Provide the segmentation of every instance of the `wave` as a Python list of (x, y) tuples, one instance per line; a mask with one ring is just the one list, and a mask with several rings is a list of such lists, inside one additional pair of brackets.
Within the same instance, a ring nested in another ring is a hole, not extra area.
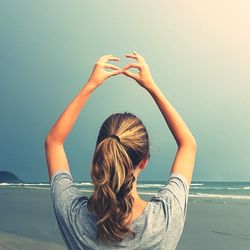
[(222, 189), (226, 189), (228, 188), (220, 187), (191, 187), (191, 189), (216, 189), (220, 190)]
[(47, 186), (51, 184), (45, 183), (31, 183), (33, 184), (27, 183), (22, 184), (25, 186)]
[(201, 183), (191, 183), (191, 186), (203, 186), (205, 184)]
[(87, 189), (78, 189), (81, 191), (87, 192), (91, 192), (92, 194), (93, 190)]
[[(197, 193), (189, 193), (188, 197), (199, 198), (210, 198), (229, 199), (235, 199), (250, 200), (250, 195), (239, 195), (221, 194), (215, 194)], [(46, 190), (50, 190), (50, 188), (49, 184), (37, 185), (33, 184), (31, 185), (23, 185), (23, 188), (31, 189)], [(144, 195), (149, 195), (153, 196), (157, 195), (158, 192), (152, 192), (138, 191), (139, 194)], [(80, 191), (89, 193), (93, 193), (93, 190), (91, 189), (83, 188), (79, 188)], [(5, 183), (1, 183), (0, 185), (12, 186), (15, 187), (15, 184)], [(22, 185), (17, 185), (16, 188), (22, 188)], [(244, 187), (244, 189), (250, 189), (250, 187), (246, 186), (248, 187)]]
[(250, 190), (250, 187), (246, 186), (248, 187), (191, 187), (191, 189), (207, 189), (205, 190), (209, 189), (214, 190), (212, 189), (217, 190)]
[(21, 183), (0, 183), (1, 186), (10, 186), (14, 185), (15, 186), (19, 186), (20, 184), (20, 186), (25, 184)]
[[(207, 194), (197, 193), (195, 194), (189, 194), (188, 197), (201, 198), (212, 198), (229, 199), (239, 199), (250, 200), (250, 196), (248, 195), (230, 195), (212, 194)], [(137, 192), (142, 195), (147, 195), (156, 196), (157, 192)], [(80, 189), (80, 191), (89, 192), (93, 193), (93, 190), (85, 189)]]
[(248, 195), (226, 195), (222, 194), (224, 195), (218, 194), (207, 194), (197, 193), (195, 194), (189, 194), (189, 197), (202, 198), (215, 198), (232, 199), (239, 199), (250, 200), (250, 196)]
[(231, 187), (233, 188), (229, 187), (191, 187), (191, 189), (201, 189), (206, 190), (210, 189), (214, 190), (212, 189), (217, 190), (227, 190), (225, 189), (232, 190), (241, 190), (245, 188), (240, 187), (242, 188), (237, 187), (239, 188), (235, 188)]
[(154, 192), (138, 192), (139, 194), (148, 195), (156, 195), (158, 193)]
[(81, 182), (79, 183), (75, 183), (75, 185), (80, 186), (93, 186), (93, 184), (89, 182)]
[(0, 183), (1, 186), (48, 186), (51, 184), (45, 183)]
[(160, 188), (166, 185), (167, 184), (137, 184), (137, 187), (142, 188), (156, 188), (160, 187)]
[(29, 186), (25, 186), (25, 188), (35, 189), (44, 190), (50, 190), (50, 187), (37, 187), (31, 186), (33, 187)]

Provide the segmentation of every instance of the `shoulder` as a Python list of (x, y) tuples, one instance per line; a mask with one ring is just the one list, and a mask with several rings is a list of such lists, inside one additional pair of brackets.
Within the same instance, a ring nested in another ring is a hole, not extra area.
[(51, 186), (53, 186), (55, 182), (56, 182), (61, 179), (71, 179), (69, 180), (73, 181), (73, 178), (70, 172), (62, 170), (59, 170), (55, 172), (54, 173), (50, 178), (50, 182)]
[(187, 208), (188, 200), (189, 189), (186, 177), (183, 175), (177, 172), (172, 172), (170, 175), (168, 180), (166, 184), (158, 191), (156, 195), (151, 198), (152, 201), (157, 201), (162, 203), (163, 208), (166, 215), (174, 217), (178, 217), (180, 219), (184, 221), (185, 220)]
[(88, 197), (83, 195), (83, 194), (77, 187), (74, 182), (74, 180), (70, 172), (60, 170), (56, 172), (52, 175), (50, 179), (51, 195), (54, 206), (54, 207), (57, 212), (62, 211), (70, 210), (72, 206), (76, 207), (79, 203), (79, 205), (82, 205), (88, 201)]

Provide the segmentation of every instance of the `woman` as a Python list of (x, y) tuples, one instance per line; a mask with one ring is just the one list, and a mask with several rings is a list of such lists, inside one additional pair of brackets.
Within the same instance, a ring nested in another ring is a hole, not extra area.
[[(144, 59), (140, 54), (135, 51), (131, 54), (125, 54), (129, 58), (136, 59), (136, 63), (130, 63), (122, 69), (106, 62), (111, 61), (116, 61), (120, 59), (112, 55), (102, 56), (96, 63), (90, 77), (79, 93), (64, 111), (46, 137), (45, 144), (46, 156), (51, 185), (51, 193), (55, 214), (61, 233), (68, 249), (175, 249), (182, 233), (186, 216), (189, 189), (192, 177), (196, 153), (196, 141), (186, 125), (175, 109), (164, 96), (156, 84)], [(123, 74), (133, 79), (151, 95), (158, 106), (164, 118), (176, 141), (178, 147), (168, 181), (150, 201), (146, 201), (140, 198), (136, 190), (138, 176), (146, 166), (150, 157), (148, 133), (141, 120), (133, 114), (128, 112), (111, 114), (103, 123), (100, 129), (92, 161), (91, 172), (94, 187), (94, 191), (90, 198), (86, 197), (75, 187), (64, 149), (64, 142), (75, 122), (81, 110), (94, 90), (108, 78), (119, 74)], [(140, 71), (136, 74), (127, 70), (131, 68), (136, 68)], [(106, 72), (105, 68), (114, 69)]]

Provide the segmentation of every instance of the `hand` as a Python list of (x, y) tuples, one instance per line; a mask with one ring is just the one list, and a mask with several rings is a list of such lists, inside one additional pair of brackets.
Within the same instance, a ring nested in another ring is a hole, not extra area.
[[(88, 83), (89, 83), (95, 87), (97, 87), (102, 84), (105, 80), (111, 76), (113, 76), (122, 73), (122, 69), (114, 65), (107, 63), (107, 61), (117, 61), (121, 60), (119, 58), (112, 55), (105, 55), (101, 57), (100, 57), (96, 63), (95, 64), (92, 72), (90, 77), (89, 78)], [(112, 71), (106, 71), (105, 68), (115, 69)]]
[[(138, 82), (141, 86), (148, 90), (149, 90), (156, 85), (152, 76), (150, 72), (149, 67), (144, 58), (138, 53), (134, 51), (133, 50), (133, 54), (125, 54), (126, 57), (133, 58), (137, 60), (137, 63), (131, 63), (125, 66), (122, 73), (132, 78)], [(140, 72), (136, 74), (126, 70), (130, 68), (137, 68), (141, 71)]]

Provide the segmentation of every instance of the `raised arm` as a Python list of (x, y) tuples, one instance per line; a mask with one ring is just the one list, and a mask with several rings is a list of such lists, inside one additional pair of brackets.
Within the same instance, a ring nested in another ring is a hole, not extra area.
[[(195, 162), (196, 152), (196, 142), (194, 137), (183, 120), (172, 105), (170, 103), (163, 94), (155, 82), (150, 72), (148, 65), (143, 57), (139, 53), (135, 52), (132, 54), (126, 54), (127, 57), (132, 58), (137, 60), (137, 63), (131, 63), (124, 67), (123, 73), (137, 81), (139, 84), (149, 92), (155, 101), (159, 108), (168, 126), (176, 141), (178, 148), (174, 161), (172, 165), (171, 172), (177, 172), (185, 176), (187, 180), (189, 187), (191, 182)], [(128, 71), (129, 68), (136, 68), (140, 71), (138, 74)]]
[[(120, 59), (112, 55), (106, 55), (99, 58), (99, 59), (95, 64), (92, 72), (89, 79), (79, 92), (59, 117), (56, 122), (50, 130), (47, 135), (45, 141), (45, 150), (46, 158), (48, 169), (49, 177), (51, 177), (55, 172), (59, 171), (63, 171), (70, 172), (68, 161), (66, 155), (64, 148), (64, 143), (71, 130), (75, 123), (82, 109), (94, 90), (100, 85), (108, 78), (121, 73), (121, 69), (114, 65), (107, 63), (109, 61), (117, 61)], [(113, 69), (112, 71), (108, 71), (104, 70), (106, 68)]]
[(172, 163), (171, 173), (176, 172), (180, 173), (186, 177), (189, 187), (190, 185), (193, 173), (193, 169), (195, 164), (196, 150), (196, 141), (194, 137), (183, 120), (175, 109), (163, 94), (157, 85), (153, 83), (151, 88), (148, 90), (151, 95), (155, 101), (161, 112), (168, 126), (176, 141), (178, 147), (173, 164)]

